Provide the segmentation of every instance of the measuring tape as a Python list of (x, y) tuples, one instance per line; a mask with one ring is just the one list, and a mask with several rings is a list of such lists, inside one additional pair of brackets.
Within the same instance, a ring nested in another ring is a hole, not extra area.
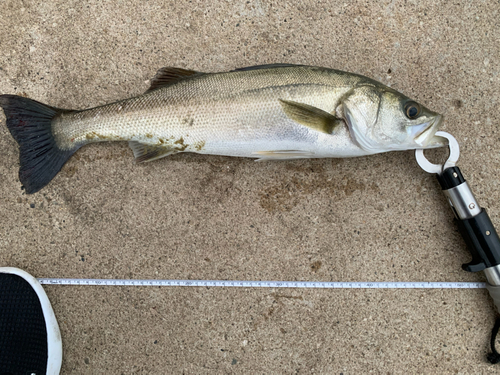
[(300, 281), (248, 281), (226, 280), (168, 280), (146, 279), (142, 280), (138, 279), (83, 279), (61, 278), (39, 278), (38, 280), (41, 284), (50, 285), (74, 285), (81, 286), (85, 285), (102, 286), (160, 286), (183, 287), (233, 287), (256, 288), (307, 288), (330, 289), (439, 289), (480, 289), (486, 287), (486, 283), (482, 282), (322, 282)]

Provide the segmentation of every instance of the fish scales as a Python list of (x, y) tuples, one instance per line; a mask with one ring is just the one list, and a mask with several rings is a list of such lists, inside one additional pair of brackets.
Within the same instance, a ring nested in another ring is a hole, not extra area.
[(285, 64), (245, 68), (223, 73), (203, 73), (177, 68), (161, 68), (152, 80), (150, 89), (141, 95), (94, 108), (82, 110), (66, 110), (50, 107), (30, 99), (12, 95), (0, 95), (0, 104), (7, 118), (6, 125), (20, 146), (20, 165), (19, 176), (28, 193), (36, 192), (49, 183), (73, 153), (86, 144), (107, 141), (128, 141), (138, 162), (151, 161), (179, 152), (191, 152), (272, 160), (332, 157), (352, 157), (391, 151), (446, 146), (447, 140), (434, 135), (442, 123), (442, 116), (428, 109), (387, 86), (364, 76), (321, 67), (286, 65)]
[[(289, 119), (283, 112), (278, 98), (305, 103), (329, 112), (334, 112), (342, 95), (351, 89), (362, 77), (314, 68), (296, 67), (286, 71), (282, 69), (246, 71), (229, 73), (207, 74), (182, 81), (176, 84), (158, 89), (144, 95), (88, 110), (60, 115), (54, 125), (54, 135), (61, 148), (70, 149), (76, 145), (99, 141), (130, 140), (157, 146), (168, 146), (193, 152), (234, 156), (259, 157), (253, 152), (273, 150), (306, 149), (322, 157), (321, 146), (326, 144), (321, 142), (319, 134)], [(358, 148), (350, 149), (349, 135), (345, 132), (344, 137), (338, 137), (340, 142), (328, 145), (331, 152), (343, 157), (346, 152), (365, 154)]]

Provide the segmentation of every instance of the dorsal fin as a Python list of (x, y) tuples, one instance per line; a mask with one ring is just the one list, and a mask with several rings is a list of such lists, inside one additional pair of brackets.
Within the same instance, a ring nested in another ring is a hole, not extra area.
[(291, 64), (283, 63), (277, 63), (273, 64), (269, 64), (261, 65), (246, 67), (238, 68), (231, 71), (248, 71), (266, 69), (278, 68), (291, 67), (297, 67), (306, 66), (304, 65)]
[(199, 72), (180, 68), (170, 67), (164, 67), (157, 71), (156, 75), (151, 80), (151, 85), (146, 93), (156, 89), (170, 85), (178, 82), (189, 77), (192, 77), (196, 75), (201, 75), (206, 73)]

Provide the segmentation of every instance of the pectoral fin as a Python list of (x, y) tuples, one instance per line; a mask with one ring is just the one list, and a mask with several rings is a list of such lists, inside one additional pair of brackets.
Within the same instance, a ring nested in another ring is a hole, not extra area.
[(295, 150), (280, 150), (276, 151), (259, 151), (251, 153), (260, 157), (255, 161), (278, 160), (288, 160), (295, 159), (310, 158), (314, 157), (314, 153), (309, 151)]
[(133, 150), (134, 156), (136, 161), (141, 163), (143, 162), (147, 162), (159, 159), (175, 153), (180, 151), (172, 147), (166, 146), (158, 146), (146, 144), (135, 141), (129, 141), (129, 147)]
[(328, 134), (333, 134), (336, 127), (341, 126), (344, 122), (331, 114), (318, 108), (306, 104), (285, 100), (279, 99), (285, 113), (289, 117), (295, 121), (303, 125), (318, 131)]

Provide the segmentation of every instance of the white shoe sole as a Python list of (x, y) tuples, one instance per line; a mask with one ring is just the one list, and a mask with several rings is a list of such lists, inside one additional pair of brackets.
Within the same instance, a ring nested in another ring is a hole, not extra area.
[(59, 375), (62, 363), (62, 342), (59, 327), (56, 318), (49, 300), (43, 288), (36, 278), (24, 271), (20, 269), (12, 267), (0, 267), (0, 273), (7, 274), (13, 274), (21, 277), (28, 282), (36, 293), (40, 301), (46, 325), (48, 350), (47, 375)]

